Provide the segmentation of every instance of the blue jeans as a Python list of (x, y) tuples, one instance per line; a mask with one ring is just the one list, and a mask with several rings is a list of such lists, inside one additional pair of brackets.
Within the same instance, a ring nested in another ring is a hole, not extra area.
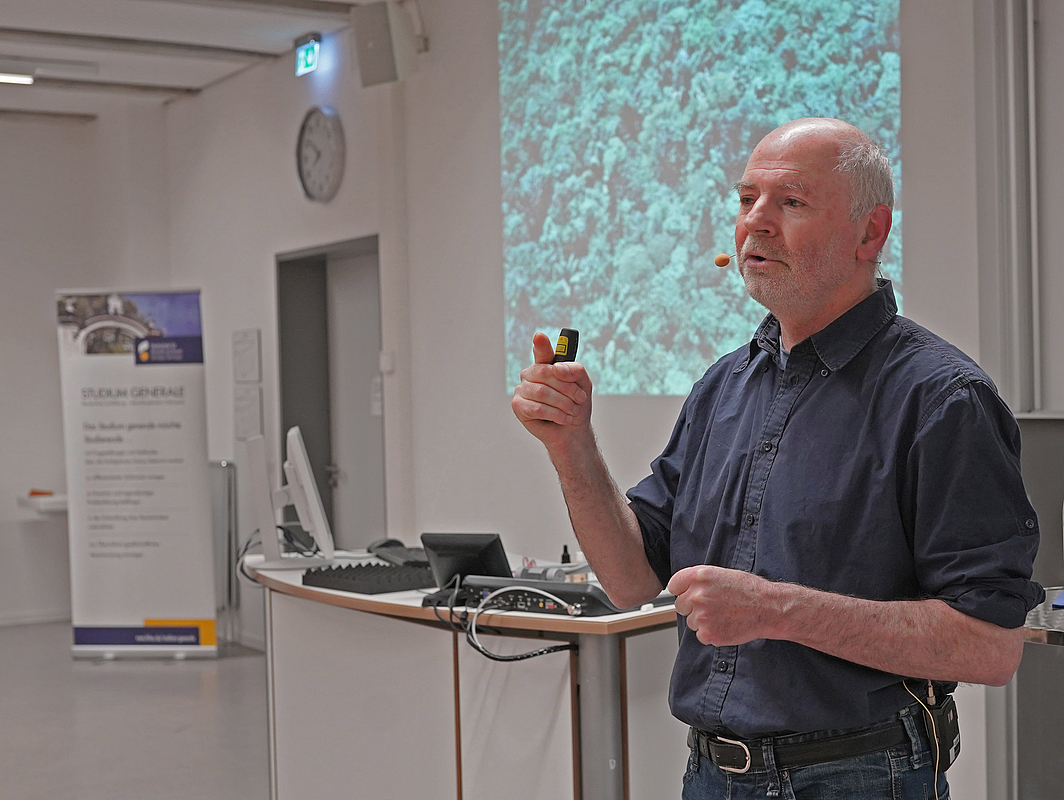
[[(748, 800), (777, 797), (781, 800), (936, 800), (936, 775), (931, 753), (921, 721), (910, 709), (903, 709), (898, 716), (904, 723), (910, 742), (890, 749), (867, 755), (814, 765), (783, 770), (774, 767), (770, 746), (766, 748), (766, 769), (742, 774), (730, 773), (720, 769), (693, 748), (684, 777), (683, 800)], [(772, 740), (776, 745), (818, 739), (818, 733), (780, 737)], [(937, 800), (949, 800), (949, 789), (944, 773), (937, 776)]]

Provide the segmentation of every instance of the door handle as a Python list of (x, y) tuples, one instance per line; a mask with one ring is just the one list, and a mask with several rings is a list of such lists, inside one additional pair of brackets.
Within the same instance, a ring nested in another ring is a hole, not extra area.
[(337, 466), (333, 464), (328, 464), (323, 467), (323, 471), (330, 487), (334, 489), (338, 488), (342, 470)]

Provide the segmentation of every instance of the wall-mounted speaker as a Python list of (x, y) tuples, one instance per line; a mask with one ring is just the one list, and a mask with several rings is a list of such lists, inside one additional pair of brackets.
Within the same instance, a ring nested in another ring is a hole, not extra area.
[(364, 87), (402, 80), (417, 69), (416, 39), (412, 22), (406, 11), (395, 2), (377, 2), (364, 5), (354, 5), (351, 9), (354, 40), (361, 82)]

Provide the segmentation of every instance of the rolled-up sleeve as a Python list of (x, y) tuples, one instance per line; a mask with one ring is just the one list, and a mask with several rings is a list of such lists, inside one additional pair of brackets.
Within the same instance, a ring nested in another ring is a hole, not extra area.
[(911, 505), (906, 518), (912, 521), (911, 537), (918, 580), (927, 596), (937, 598), (965, 614), (1009, 629), (1023, 624), (1027, 613), (1046, 597), (1043, 588), (1030, 579), (1039, 541), (1037, 516), (1027, 496), (1021, 477), (1019, 429), (1014, 417), (992, 388), (978, 379), (946, 392), (932, 405), (918, 427), (909, 455), (902, 501)]

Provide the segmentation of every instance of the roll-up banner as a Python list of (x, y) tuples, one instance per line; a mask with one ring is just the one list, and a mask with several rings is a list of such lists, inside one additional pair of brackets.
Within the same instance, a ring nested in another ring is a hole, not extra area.
[(217, 650), (200, 297), (197, 291), (136, 292), (116, 291), (59, 292), (57, 304), (66, 459), (74, 657), (157, 657), (216, 656)]

